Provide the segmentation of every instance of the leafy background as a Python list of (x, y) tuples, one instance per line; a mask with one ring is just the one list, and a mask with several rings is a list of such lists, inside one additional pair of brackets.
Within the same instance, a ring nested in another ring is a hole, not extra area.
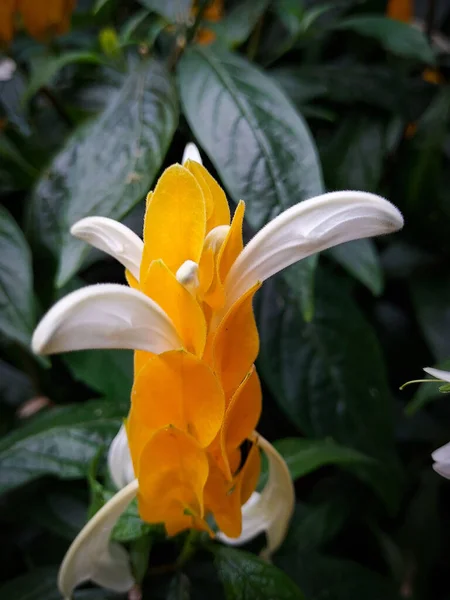
[[(241, 549), (207, 545), (179, 572), (163, 574), (164, 566), (174, 561), (185, 539), (165, 540), (159, 528), (144, 526), (132, 504), (113, 534), (127, 546), (145, 598), (182, 600), (206, 598), (340, 600), (449, 599), (450, 521), (448, 483), (432, 471), (430, 453), (450, 439), (450, 407), (435, 383), (398, 390), (403, 382), (421, 377), (422, 366), (450, 365), (449, 197), (450, 175), (450, 6), (445, 2), (415, 2), (413, 21), (388, 19), (384, 0), (247, 0), (226, 2), (220, 20), (209, 23), (207, 2), (191, 7), (189, 0), (79, 0), (70, 32), (42, 45), (20, 32), (4, 54), (15, 61), (16, 71), (0, 80), (0, 519), (0, 597), (21, 600), (52, 600), (59, 597), (54, 578), (63, 554), (92, 511), (112, 495), (105, 467), (105, 450), (127, 412), (133, 361), (129, 351), (85, 351), (40, 360), (30, 353), (29, 339), (39, 317), (62, 295), (87, 283), (124, 280), (121, 267), (68, 236), (71, 223), (93, 213), (119, 219), (140, 233), (145, 195), (165, 166), (180, 160), (186, 142), (196, 141), (208, 166), (226, 188), (232, 207), (241, 197), (247, 202), (247, 237), (286, 207), (327, 190), (361, 189), (384, 194), (405, 213), (405, 231), (385, 238), (348, 243), (292, 267), (263, 286), (255, 305), (261, 337), (258, 367), (264, 385), (264, 410), (259, 430), (284, 454), (296, 483), (297, 505), (287, 538), (269, 566), (258, 559), (261, 538)], [(76, 599), (110, 600), (119, 596), (89, 586), (76, 594)]]

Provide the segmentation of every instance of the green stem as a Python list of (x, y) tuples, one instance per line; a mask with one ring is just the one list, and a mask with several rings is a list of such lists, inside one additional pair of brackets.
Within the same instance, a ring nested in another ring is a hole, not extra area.
[(198, 542), (202, 532), (201, 532), (192, 528), (187, 536), (182, 549), (176, 561), (175, 565), (177, 569), (178, 569), (184, 566), (196, 552), (198, 547)]

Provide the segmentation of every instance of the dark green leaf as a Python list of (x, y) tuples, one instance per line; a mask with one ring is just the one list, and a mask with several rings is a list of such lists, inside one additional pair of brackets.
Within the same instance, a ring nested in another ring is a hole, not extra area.
[(340, 21), (335, 28), (342, 29), (349, 29), (362, 35), (376, 39), (385, 50), (397, 55), (421, 61), (425, 63), (434, 63), (435, 59), (433, 51), (428, 42), (423, 32), (409, 24), (401, 21), (379, 16), (368, 16), (363, 15), (350, 17)]
[(10, 581), (0, 587), (0, 597), (5, 599), (18, 600), (61, 600), (61, 595), (56, 587), (57, 575), (57, 568), (49, 567), (43, 568), (35, 569), (24, 575)]
[(162, 2), (159, 0), (139, 0), (139, 3), (143, 6), (159, 14), (171, 23), (187, 23), (191, 10), (192, 0), (166, 0)]
[(1, 401), (14, 407), (17, 407), (21, 404), (35, 395), (34, 387), (31, 381), (27, 375), (4, 361), (0, 360), (0, 399)]
[(257, 23), (267, 8), (269, 0), (241, 0), (239, 3), (234, 5), (218, 23), (207, 24), (217, 35), (220, 40), (230, 46), (235, 46), (241, 44), (246, 40)]
[(329, 189), (352, 189), (376, 192), (378, 187), (382, 171), (383, 162), (386, 150), (386, 124), (382, 121), (356, 113), (341, 120), (337, 130), (322, 150), (321, 155), (323, 163), (326, 184)]
[(303, 319), (308, 323), (313, 318), (314, 312), (314, 276), (319, 256), (315, 254), (299, 262), (295, 263), (283, 271), (283, 277), (292, 290), (298, 300), (300, 308), (302, 312)]
[(127, 411), (127, 403), (123, 404), (107, 401), (91, 401), (84, 404), (51, 409), (0, 440), (0, 494), (43, 475), (54, 475), (64, 479), (82, 478), (88, 474), (90, 463), (103, 445), (107, 446), (117, 432)]
[(113, 530), (112, 536), (114, 540), (121, 542), (129, 542), (141, 538), (150, 532), (154, 526), (151, 526), (141, 520), (138, 510), (137, 501), (135, 498), (130, 504), (118, 520)]
[(371, 239), (361, 239), (338, 245), (329, 251), (330, 255), (345, 269), (353, 276), (366, 286), (374, 295), (379, 296), (383, 290), (383, 271), (379, 259), (376, 247), (374, 243)]
[(315, 506), (316, 505), (297, 504), (290, 525), (286, 538), (281, 547), (277, 552), (277, 556), (289, 554), (302, 551), (309, 551), (315, 549), (319, 549), (335, 537), (339, 533), (350, 513), (350, 507), (343, 502), (334, 500)]
[(393, 508), (398, 498), (399, 481), (393, 444), (393, 417), (390, 393), (387, 385), (382, 355), (374, 333), (340, 281), (328, 278), (319, 280), (316, 292), (314, 319), (309, 323), (305, 322), (291, 293), (278, 281), (266, 283), (259, 299), (258, 319), (261, 339), (261, 348), (258, 361), (260, 374), (269, 387), (286, 415), (309, 437), (321, 438), (330, 436), (343, 445), (357, 449), (388, 464), (383, 465), (377, 462), (372, 465), (347, 467), (374, 487), (389, 507)]
[(191, 595), (190, 592), (191, 586), (190, 582), (188, 578), (185, 574), (180, 572), (174, 576), (170, 584), (166, 600), (190, 600)]
[(75, 379), (81, 381), (111, 400), (123, 403), (129, 399), (133, 380), (133, 355), (131, 351), (123, 350), (112, 350), (103, 349), (72, 352), (63, 355), (63, 359)]
[[(424, 336), (437, 361), (442, 361), (446, 359), (450, 356), (450, 306), (449, 302), (450, 292), (450, 279), (440, 275), (422, 278), (417, 278), (412, 279), (411, 284), (412, 298), (418, 321)], [(418, 378), (422, 375), (419, 373)]]
[(25, 103), (44, 86), (49, 83), (62, 68), (70, 64), (77, 63), (101, 64), (105, 61), (101, 56), (92, 52), (78, 51), (73, 51), (62, 54), (58, 56), (52, 56), (43, 58), (35, 62), (35, 66), (28, 86), (21, 101)]
[(22, 135), (29, 136), (31, 132), (22, 98), (26, 88), (26, 82), (24, 76), (16, 69), (12, 77), (8, 80), (4, 81), (0, 81), (0, 117), (5, 116), (8, 122), (14, 125), (19, 130)]
[(356, 450), (339, 445), (331, 439), (317, 440), (298, 438), (288, 438), (278, 441), (274, 444), (276, 448), (284, 458), (290, 471), (293, 480), (297, 479), (325, 465), (335, 464), (336, 465), (347, 465), (358, 464), (366, 465), (373, 462), (373, 459)]
[(277, 80), (295, 104), (301, 108), (304, 104), (312, 100), (321, 99), (330, 100), (334, 102), (352, 105), (359, 103), (376, 107), (404, 115), (409, 118), (418, 118), (418, 108), (426, 106), (432, 92), (432, 86), (417, 78), (407, 78), (404, 73), (380, 64), (371, 64), (370, 69), (366, 65), (349, 62), (336, 62), (324, 64), (280, 67), (270, 71), (271, 75)]
[(310, 552), (304, 553), (297, 552), (292, 554), (275, 558), (275, 562), (289, 574), (302, 588), (308, 600), (398, 600), (399, 596), (395, 585), (383, 577), (356, 563), (350, 561), (331, 558), (325, 558)]
[(34, 242), (39, 249), (60, 257), (58, 285), (62, 286), (79, 268), (88, 250), (87, 245), (70, 236), (69, 229), (74, 222), (88, 215), (100, 215), (120, 220), (147, 192), (161, 165), (177, 124), (178, 110), (174, 87), (166, 70), (156, 60), (146, 60), (127, 77), (120, 91), (114, 95), (112, 101), (97, 119), (85, 125), (71, 136), (67, 144), (56, 157), (49, 169), (42, 177), (32, 197), (29, 223)]
[(40, 526), (52, 532), (57, 535), (72, 541), (86, 523), (87, 506), (85, 500), (71, 493), (69, 493), (61, 487), (55, 486), (49, 490), (39, 494), (30, 506), (29, 502), (26, 508), (27, 512), (27, 517)]
[(224, 587), (227, 600), (300, 600), (304, 598), (298, 587), (290, 580), (288, 576), (276, 567), (249, 553), (217, 545), (214, 549), (216, 567)]
[(178, 72), (181, 96), (185, 114), (194, 133), (216, 167), (226, 187), (235, 201), (245, 199), (247, 208), (246, 216), (251, 226), (257, 229), (285, 209), (307, 198), (320, 194), (323, 190), (320, 167), (314, 143), (304, 122), (276, 83), (240, 56), (226, 51), (216, 46), (205, 48), (197, 47), (187, 51), (180, 62)]
[(22, 344), (28, 346), (35, 322), (31, 255), (26, 241), (20, 229), (10, 214), (4, 208), (0, 207), (0, 332), (9, 338)]

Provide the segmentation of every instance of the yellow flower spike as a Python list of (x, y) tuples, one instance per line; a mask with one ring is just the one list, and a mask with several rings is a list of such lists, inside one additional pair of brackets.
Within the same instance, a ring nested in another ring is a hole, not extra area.
[(161, 260), (155, 260), (150, 264), (146, 273), (141, 273), (140, 290), (158, 304), (166, 313), (172, 321), (186, 349), (199, 357), (203, 354), (206, 341), (206, 321), (200, 305), (190, 292), (177, 280), (175, 276)]
[[(144, 427), (148, 428), (150, 435), (156, 430), (171, 425), (193, 436), (201, 447), (206, 447), (211, 443), (222, 425), (224, 414), (224, 396), (219, 382), (209, 367), (197, 357), (184, 351), (175, 351), (153, 356), (140, 371), (134, 382), (131, 399), (132, 409)], [(129, 436), (132, 454), (134, 452), (132, 435)]]
[(205, 202), (202, 190), (195, 178), (186, 168), (179, 165), (173, 165), (164, 171), (157, 184), (150, 200), (147, 205), (144, 224), (144, 248), (141, 265), (141, 276), (145, 275), (152, 261), (161, 259), (174, 274), (183, 263), (188, 259), (198, 264), (202, 252), (206, 229), (206, 215)]
[[(221, 381), (226, 397), (230, 397), (238, 388), (256, 359), (259, 349), (259, 338), (252, 306), (253, 297), (257, 290), (261, 287), (261, 283), (256, 283), (234, 303), (219, 325), (216, 332), (212, 336), (212, 356), (208, 357), (212, 361)], [(209, 351), (208, 342), (206, 352)]]
[(262, 393), (258, 375), (254, 365), (228, 403), (223, 424), (220, 431), (220, 435), (216, 438), (211, 446), (211, 453), (227, 479), (232, 480), (233, 464), (236, 451), (246, 439), (250, 437), (259, 420), (262, 408)]
[(208, 217), (206, 231), (207, 233), (217, 226), (230, 224), (230, 212), (228, 202), (225, 194), (223, 190), (203, 165), (202, 165), (195, 161), (187, 160), (185, 166), (194, 176), (197, 180), (205, 183), (208, 187), (211, 195), (212, 203), (212, 210)]
[(242, 526), (242, 518), (241, 507), (248, 499), (255, 488), (259, 477), (260, 469), (260, 455), (259, 450), (255, 444), (251, 448), (244, 465), (232, 482), (228, 482), (221, 469), (210, 459), (210, 470), (204, 493), (206, 510), (211, 511), (220, 530), (230, 538), (237, 538), (241, 534)]
[[(195, 161), (188, 159), (183, 163), (183, 167), (189, 170), (194, 177), (201, 188), (203, 193), (205, 202), (206, 220), (207, 224), (212, 215), (214, 211), (214, 202), (211, 190), (201, 170), (206, 170), (202, 165)], [(206, 232), (208, 232), (210, 228), (206, 227)], [(229, 220), (228, 222), (225, 224), (229, 224)]]
[(203, 494), (209, 470), (207, 455), (192, 436), (173, 427), (158, 430), (147, 443), (141, 454), (138, 473), (139, 485), (138, 501), (140, 514), (143, 520), (149, 523), (164, 523), (170, 536), (186, 528), (205, 528), (201, 524), (204, 514)]

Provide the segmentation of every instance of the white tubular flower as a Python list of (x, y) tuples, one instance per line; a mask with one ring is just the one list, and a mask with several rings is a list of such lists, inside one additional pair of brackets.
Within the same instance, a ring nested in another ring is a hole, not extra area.
[(203, 165), (200, 153), (197, 147), (194, 143), (190, 142), (186, 145), (183, 153), (182, 160), (182, 166), (189, 160), (194, 161)]
[(82, 219), (74, 224), (70, 231), (73, 236), (88, 243), (92, 246), (109, 254), (117, 260), (139, 281), (139, 274), (143, 248), (143, 242), (131, 229), (113, 219), (95, 216)]
[(130, 567), (127, 552), (118, 544), (110, 542), (111, 533), (118, 519), (137, 494), (138, 482), (134, 480), (119, 492), (97, 512), (76, 537), (65, 556), (58, 575), (58, 587), (66, 600), (70, 600), (74, 589), (80, 584), (90, 580), (98, 585), (117, 592), (127, 592), (135, 583)]
[(122, 489), (136, 478), (135, 477), (125, 426), (122, 425), (110, 446), (107, 459), (109, 472), (114, 483), (118, 489)]
[(254, 492), (242, 509), (242, 532), (239, 538), (230, 538), (219, 532), (216, 537), (230, 545), (240, 545), (249, 541), (261, 533), (266, 532), (267, 545), (260, 554), (269, 561), (272, 554), (279, 548), (285, 537), (294, 508), (295, 500), (295, 493), (291, 477), (285, 461), (274, 447), (256, 432), (255, 436), (256, 442), (267, 456), (269, 464), (269, 471), (268, 480), (262, 492)]
[(430, 368), (424, 368), (423, 370), (427, 373), (433, 377), (438, 381), (443, 382), (449, 382), (450, 384), (450, 371), (440, 370), (442, 369)]
[(153, 301), (139, 291), (117, 284), (98, 284), (77, 290), (62, 299), (49, 310), (37, 326), (32, 339), (33, 352), (40, 354), (48, 354), (85, 349), (114, 348), (139, 349), (155, 353), (181, 348), (182, 344), (171, 321), (162, 309)]
[(403, 218), (399, 210), (386, 200), (374, 194), (356, 191), (340, 191), (325, 194), (302, 202), (286, 210), (260, 230), (245, 247), (232, 266), (225, 282), (227, 297), (226, 309), (230, 307), (234, 301), (259, 281), (263, 282), (269, 277), (296, 262), (313, 254), (342, 243), (357, 239), (390, 233), (403, 227)]
[(450, 480), (450, 443), (448, 443), (434, 451), (431, 456), (434, 462), (433, 469), (440, 475)]

